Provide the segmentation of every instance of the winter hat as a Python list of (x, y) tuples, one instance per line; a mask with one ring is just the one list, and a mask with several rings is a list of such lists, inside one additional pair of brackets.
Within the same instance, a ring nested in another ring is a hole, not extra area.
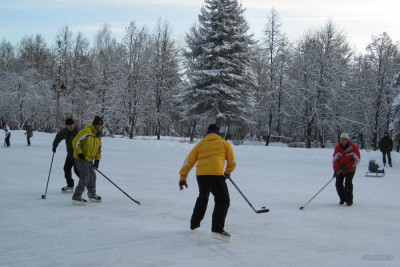
[(207, 134), (211, 133), (215, 133), (219, 135), (220, 134), (220, 130), (218, 126), (215, 124), (210, 124), (207, 130)]
[(100, 116), (96, 116), (93, 121), (92, 124), (95, 125), (103, 125), (103, 120)]
[(340, 135), (340, 139), (345, 139), (349, 140), (350, 139), (348, 133), (344, 132)]
[(65, 125), (68, 125), (75, 124), (73, 119), (71, 118), (67, 118), (65, 122)]

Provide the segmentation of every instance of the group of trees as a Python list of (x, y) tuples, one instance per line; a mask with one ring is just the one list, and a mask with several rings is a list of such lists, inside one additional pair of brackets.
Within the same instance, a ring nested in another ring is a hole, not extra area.
[(0, 121), (8, 123), (13, 129), (20, 129), (29, 120), (37, 131), (55, 131), (55, 125), (57, 93), (53, 90), (63, 88), (60, 99), (60, 121), (72, 116), (80, 128), (96, 115), (103, 116), (108, 134), (119, 134), (132, 138), (136, 135), (161, 135), (201, 137), (209, 123), (216, 122), (221, 126), (225, 137), (239, 142), (244, 139), (263, 140), (267, 144), (272, 141), (291, 142), (304, 142), (307, 147), (324, 147), (331, 142), (335, 142), (342, 131), (347, 131), (360, 146), (376, 148), (379, 137), (385, 131), (390, 131), (396, 138), (400, 138), (400, 119), (398, 90), (400, 65), (400, 47), (385, 33), (372, 37), (363, 55), (355, 53), (343, 33), (330, 21), (318, 28), (309, 31), (296, 41), (290, 41), (281, 29), (281, 23), (277, 11), (273, 9), (267, 16), (263, 38), (256, 40), (248, 32), (248, 25), (243, 15), (245, 11), (236, 0), (206, 0), (199, 16), (199, 22), (187, 33), (185, 47), (177, 47), (170, 24), (160, 20), (154, 29), (138, 28), (133, 21), (126, 29), (125, 38), (120, 42), (113, 38), (110, 28), (106, 25), (99, 31), (92, 46), (82, 33), (73, 34), (67, 26), (61, 29), (53, 46), (49, 47), (40, 34), (24, 37), (18, 45), (14, 46), (4, 38), (0, 44)]

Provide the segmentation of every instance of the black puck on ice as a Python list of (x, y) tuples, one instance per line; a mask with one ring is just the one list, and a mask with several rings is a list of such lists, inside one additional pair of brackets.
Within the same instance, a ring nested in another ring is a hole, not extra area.
[(266, 207), (262, 207), (262, 209), (266, 209)]

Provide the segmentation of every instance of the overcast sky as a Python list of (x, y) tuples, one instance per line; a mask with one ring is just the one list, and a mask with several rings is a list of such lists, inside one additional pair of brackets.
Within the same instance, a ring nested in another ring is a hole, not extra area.
[[(62, 27), (67, 25), (75, 34), (80, 30), (93, 44), (93, 37), (102, 26), (109, 24), (113, 34), (119, 41), (123, 37), (125, 29), (132, 20), (139, 26), (146, 25), (149, 29), (153, 28), (158, 19), (167, 20), (173, 27), (175, 38), (182, 40), (184, 35), (197, 20), (204, 0), (0, 0), (0, 39), (4, 38), (15, 45), (25, 36), (33, 36), (39, 33), (45, 38), (49, 45), (54, 45), (56, 35)], [(400, 41), (400, 0), (242, 0), (242, 6), (246, 9), (245, 16), (250, 26), (250, 32), (259, 38), (262, 34), (266, 19), (272, 8), (276, 8), (282, 23), (282, 29), (292, 41), (297, 40), (309, 30), (321, 27), (329, 20), (333, 21), (339, 30), (344, 31), (351, 45), (356, 48), (359, 52), (363, 52), (366, 46), (371, 40), (372, 35), (378, 35), (386, 31), (395, 43)]]

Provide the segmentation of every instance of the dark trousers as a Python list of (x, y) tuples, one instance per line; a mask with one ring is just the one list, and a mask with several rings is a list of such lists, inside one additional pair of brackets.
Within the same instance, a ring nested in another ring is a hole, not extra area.
[(391, 156), (391, 152), (389, 151), (383, 151), (382, 153), (384, 166), (386, 163), (386, 155), (388, 160), (389, 165), (392, 165)]
[(210, 192), (213, 194), (215, 203), (214, 210), (212, 216), (212, 226), (211, 230), (214, 232), (220, 232), (224, 229), (225, 221), (230, 203), (229, 193), (225, 177), (223, 176), (205, 175), (197, 176), (197, 180), (199, 188), (199, 195), (196, 202), (191, 219), (191, 229), (199, 227), (201, 222), (204, 217), (207, 208)]
[(5, 139), (5, 143), (7, 147), (10, 147), (10, 139), (11, 133), (9, 133)]
[(27, 135), (27, 144), (30, 145), (31, 145), (30, 139), (31, 137)]
[(72, 168), (74, 169), (74, 173), (78, 176), (76, 177), (80, 177), (79, 173), (75, 164), (75, 161), (73, 157), (71, 157), (67, 156), (65, 162), (64, 167), (64, 171), (65, 177), (67, 184), (68, 187), (73, 187), (74, 185), (74, 181), (72, 178)]
[(341, 173), (337, 176), (336, 181), (336, 189), (341, 201), (352, 204), (353, 202), (353, 186), (352, 181), (355, 173), (354, 172), (350, 172), (344, 175)]

